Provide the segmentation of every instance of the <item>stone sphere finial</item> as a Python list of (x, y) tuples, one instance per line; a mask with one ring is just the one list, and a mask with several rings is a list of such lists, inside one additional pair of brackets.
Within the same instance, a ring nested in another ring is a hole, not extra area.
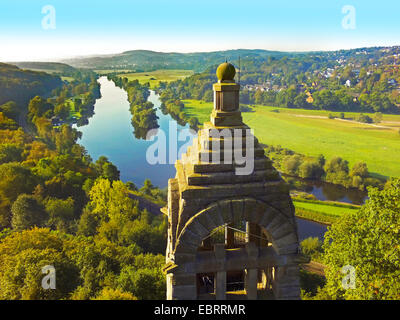
[(233, 81), (236, 73), (236, 69), (235, 68), (231, 63), (225, 62), (226, 63), (222, 63), (217, 69), (216, 73), (217, 77), (220, 82), (227, 81)]

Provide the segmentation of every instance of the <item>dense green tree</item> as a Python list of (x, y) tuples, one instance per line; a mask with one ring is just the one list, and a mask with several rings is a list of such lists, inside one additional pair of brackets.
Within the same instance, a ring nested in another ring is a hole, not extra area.
[[(79, 278), (79, 271), (63, 252), (59, 242), (55, 237), (48, 237), (36, 230), (32, 230), (22, 234), (16, 233), (3, 240), (0, 244), (0, 285), (2, 289), (0, 292), (0, 298), (10, 300), (22, 299), (23, 300), (48, 300), (63, 299), (67, 298), (74, 287), (78, 284)], [(51, 290), (45, 290), (42, 286), (42, 282), (45, 275), (41, 272), (45, 266), (51, 266), (55, 268), (56, 274), (56, 288)], [(15, 246), (15, 249), (10, 249), (11, 246)], [(29, 235), (32, 239), (27, 239)]]
[[(398, 300), (400, 296), (400, 284), (398, 280), (400, 276), (400, 217), (399, 213), (400, 207), (400, 179), (391, 180), (383, 191), (373, 188), (369, 188), (369, 198), (364, 206), (356, 213), (343, 215), (326, 233), (324, 245), (327, 283), (325, 291), (334, 299), (386, 299), (393, 299)], [(341, 271), (346, 264), (355, 268), (355, 288), (345, 290), (342, 285), (342, 281), (345, 276)]]
[(0, 129), (3, 130), (15, 130), (18, 128), (18, 124), (13, 120), (5, 116), (3, 112), (0, 112)]
[(82, 135), (82, 133), (68, 125), (62, 125), (60, 129), (55, 133), (55, 137), (54, 141), (56, 148), (59, 153), (70, 153), (76, 142)]
[(372, 118), (367, 115), (363, 114), (361, 114), (355, 119), (359, 122), (364, 123), (371, 123), (373, 122)]
[(320, 241), (318, 237), (310, 237), (301, 241), (300, 245), (302, 253), (311, 258), (319, 257), (322, 252), (322, 247), (323, 243)]
[(23, 148), (20, 147), (16, 144), (0, 144), (0, 164), (11, 162), (18, 162), (22, 161), (22, 156)]
[(11, 120), (17, 121), (19, 120), (20, 110), (17, 105), (14, 101), (10, 101), (0, 106), (0, 112), (1, 112), (8, 118), (13, 119)]
[(103, 174), (102, 175), (103, 177), (110, 180), (111, 181), (119, 180), (120, 176), (120, 172), (117, 168), (116, 166), (111, 163), (108, 162), (103, 165), (102, 170)]
[(28, 106), (28, 118), (32, 121), (34, 122), (34, 118), (41, 117), (48, 111), (52, 110), (53, 106), (40, 96), (35, 96), (37, 97), (32, 98)]
[(304, 93), (301, 93), (295, 97), (294, 102), (294, 106), (298, 107), (299, 108), (305, 108), (309, 105), (307, 101), (308, 96)]
[(43, 206), (37, 200), (34, 196), (25, 194), (20, 194), (13, 204), (11, 208), (12, 218), (12, 227), (17, 230), (21, 230), (28, 229), (35, 226), (38, 227), (42, 227), (45, 223), (48, 218), (48, 215), (45, 210)]
[(378, 112), (374, 114), (373, 117), (373, 122), (376, 123), (380, 123), (382, 121), (383, 117), (382, 113), (380, 112)]
[(129, 181), (125, 183), (125, 184), (129, 190), (134, 191), (138, 191), (138, 188), (137, 187), (133, 182)]
[(122, 181), (115, 181), (111, 183), (108, 179), (98, 179), (93, 186), (89, 194), (90, 198), (89, 207), (93, 214), (97, 215), (102, 221), (108, 221), (115, 218), (122, 218), (128, 220), (138, 216), (137, 201), (129, 197), (130, 191)]
[(125, 292), (119, 289), (114, 289), (107, 287), (106, 287), (102, 289), (102, 291), (94, 298), (91, 299), (94, 300), (137, 300), (137, 298), (130, 293), (129, 292)]
[(145, 179), (144, 184), (142, 188), (140, 188), (140, 191), (147, 195), (152, 195), (152, 192), (155, 188), (150, 179)]
[(51, 198), (46, 201), (45, 208), (47, 213), (49, 217), (49, 222), (48, 220), (47, 225), (55, 229), (65, 231), (69, 231), (70, 224), (74, 218), (74, 201), (71, 197), (65, 200), (61, 199)]
[(350, 175), (351, 176), (359, 176), (362, 178), (366, 178), (369, 176), (369, 172), (367, 166), (368, 165), (364, 162), (358, 162), (356, 163), (355, 163), (351, 170)]
[(10, 225), (11, 220), (10, 211), (11, 205), (17, 198), (20, 194), (25, 193), (29, 194), (33, 191), (35, 184), (35, 179), (30, 170), (19, 164), (14, 162), (10, 163), (7, 163), (0, 165), (0, 226), (5, 227)]
[(107, 179), (111, 181), (119, 180), (119, 177), (120, 173), (115, 165), (114, 165), (109, 161), (107, 157), (103, 156), (100, 156), (98, 160), (95, 163), (96, 168), (99, 175), (103, 178)]
[(298, 170), (302, 162), (302, 158), (298, 155), (291, 155), (286, 157), (285, 157), (282, 162), (282, 171), (287, 174), (295, 176), (298, 174)]
[(69, 117), (70, 109), (69, 105), (68, 105), (64, 103), (60, 103), (62, 104), (58, 104), (54, 109), (54, 114), (64, 120), (65, 120)]
[(330, 182), (335, 184), (339, 184), (347, 187), (350, 186), (349, 170), (348, 165), (348, 161), (343, 159), (339, 157), (334, 157), (331, 159), (326, 163), (324, 168), (326, 173), (326, 177), (325, 178), (327, 182)]
[(164, 260), (163, 256), (146, 254), (147, 255), (139, 255), (135, 257), (135, 262), (133, 266), (127, 266), (123, 268), (118, 279), (119, 287), (125, 291), (131, 292), (134, 295), (139, 299), (150, 300), (161, 300), (165, 299), (165, 290), (166, 286), (165, 281), (165, 275), (161, 272), (161, 268), (164, 264)]
[(97, 229), (99, 225), (99, 217), (91, 213), (90, 209), (85, 208), (82, 213), (79, 220), (77, 232), (78, 235), (89, 236), (93, 236), (97, 233)]
[(324, 170), (320, 163), (316, 160), (304, 160), (298, 168), (298, 173), (300, 177), (304, 178), (315, 179), (319, 179), (323, 176), (324, 172)]

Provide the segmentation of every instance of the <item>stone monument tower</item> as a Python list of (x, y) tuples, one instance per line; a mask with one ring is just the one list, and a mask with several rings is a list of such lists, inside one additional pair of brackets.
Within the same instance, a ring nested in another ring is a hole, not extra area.
[(248, 126), (243, 123), (239, 105), (239, 95), (240, 85), (234, 81), (236, 70), (231, 63), (222, 63), (217, 70), (218, 83), (214, 83), (214, 106), (211, 116), (211, 122), (206, 122), (194, 140), (193, 144), (176, 164), (176, 177), (168, 181), (168, 207), (165, 211), (168, 216), (168, 241), (164, 271), (167, 276), (167, 299), (300, 299), (299, 277), (299, 264), (303, 257), (298, 252), (299, 245), (293, 204), (289, 195), (289, 188), (274, 168)]

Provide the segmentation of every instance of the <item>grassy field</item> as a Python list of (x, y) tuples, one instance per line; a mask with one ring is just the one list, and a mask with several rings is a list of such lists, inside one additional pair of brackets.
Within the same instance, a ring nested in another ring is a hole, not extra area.
[(63, 76), (61, 76), (61, 79), (64, 81), (72, 82), (74, 79), (73, 77)]
[(119, 76), (128, 78), (130, 81), (138, 79), (140, 83), (145, 83), (149, 82), (152, 89), (158, 86), (160, 81), (167, 82), (183, 79), (193, 74), (193, 71), (189, 70), (155, 70), (157, 71), (148, 72), (134, 73), (120, 74)]
[(354, 213), (359, 210), (359, 206), (348, 205), (327, 201), (315, 201), (299, 200), (293, 199), (293, 203), (295, 207), (296, 211), (296, 216), (305, 219), (314, 221), (320, 223), (329, 225), (335, 222), (338, 218), (344, 214), (350, 213)]
[(72, 98), (66, 100), (65, 103), (66, 104), (68, 104), (70, 108), (70, 113), (69, 117), (71, 118), (74, 117), (78, 119), (80, 119), (82, 116), (79, 110), (77, 110), (75, 103), (76, 102), (72, 99), (77, 98), (83, 100), (83, 95), (79, 95)]
[(185, 104), (184, 113), (190, 117), (197, 117), (201, 124), (207, 121), (210, 121), (210, 115), (212, 111), (213, 107), (213, 103), (209, 103), (198, 100), (183, 100), (181, 101)]
[[(272, 145), (278, 145), (306, 155), (315, 156), (322, 154), (328, 159), (334, 156), (340, 156), (349, 162), (350, 166), (359, 161), (366, 162), (371, 173), (388, 177), (400, 177), (400, 115), (383, 115), (383, 122), (376, 125), (365, 124), (337, 119), (328, 119), (329, 112), (337, 117), (339, 113), (321, 111), (255, 106), (252, 112), (243, 113), (244, 122), (254, 129), (255, 134), (261, 143)], [(208, 121), (213, 104), (192, 100), (185, 100), (185, 113), (198, 116), (200, 122)], [(355, 113), (345, 113), (346, 118), (354, 117)], [(280, 112), (272, 112), (278, 110)]]
[(327, 202), (323, 204), (321, 203), (316, 203), (299, 201), (293, 200), (293, 202), (296, 208), (302, 208), (300, 209), (310, 210), (323, 213), (329, 215), (337, 216), (338, 217), (347, 212), (354, 212), (358, 211), (358, 207), (344, 207), (332, 205)]

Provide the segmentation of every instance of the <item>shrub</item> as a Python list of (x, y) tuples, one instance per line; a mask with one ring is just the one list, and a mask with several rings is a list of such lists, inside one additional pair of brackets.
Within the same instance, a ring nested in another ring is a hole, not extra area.
[(302, 293), (306, 298), (310, 298), (316, 295), (320, 289), (324, 287), (326, 281), (324, 277), (313, 273), (308, 272), (304, 270), (300, 270), (300, 285)]
[(284, 173), (291, 175), (296, 175), (299, 167), (301, 165), (302, 157), (298, 155), (294, 155), (292, 156), (288, 156), (283, 159), (282, 164), (282, 169)]
[(302, 163), (298, 168), (299, 176), (303, 178), (316, 179), (320, 179), (324, 172), (323, 168), (317, 160), (307, 160)]
[[(343, 215), (326, 231), (324, 243), (324, 263), (327, 267), (325, 273), (327, 279), (326, 288), (329, 295), (336, 299), (361, 300), (398, 300), (400, 293), (400, 284), (399, 280), (400, 274), (400, 239), (399, 235), (400, 225), (399, 209), (400, 205), (400, 179), (394, 179), (388, 182), (384, 191), (369, 187), (369, 200), (356, 213)], [(342, 283), (343, 277), (342, 269), (346, 264), (356, 268), (355, 288), (351, 290), (344, 290)]]
[(38, 202), (34, 196), (25, 194), (21, 194), (13, 204), (11, 208), (12, 216), (12, 227), (17, 230), (22, 230), (30, 228), (34, 226), (40, 227), (43, 226), (48, 217), (47, 213), (45, 211), (43, 206)]
[(158, 300), (165, 299), (165, 290), (166, 286), (165, 281), (165, 277), (160, 269), (154, 268), (150, 269), (150, 268), (139, 269), (137, 270), (131, 266), (127, 266), (122, 270), (118, 280), (122, 289), (122, 290), (130, 292), (140, 300)]
[(324, 170), (325, 168), (326, 175), (325, 180), (328, 182), (336, 184), (340, 184), (346, 187), (349, 187), (351, 183), (348, 173), (349, 173), (348, 163), (349, 162), (339, 157), (335, 157), (326, 163)]
[(125, 292), (119, 289), (114, 289), (106, 287), (107, 288), (103, 288), (103, 289), (97, 297), (91, 300), (137, 300), (137, 298), (130, 293), (129, 292)]
[(361, 114), (356, 118), (356, 121), (363, 123), (371, 123), (373, 122), (372, 118), (367, 115)]
[(381, 112), (378, 112), (374, 114), (373, 118), (373, 122), (376, 123), (380, 123), (382, 120), (383, 116)]
[(319, 256), (319, 255), (322, 251), (322, 242), (316, 237), (310, 237), (305, 239), (299, 244), (303, 253), (311, 258), (314, 256)]

